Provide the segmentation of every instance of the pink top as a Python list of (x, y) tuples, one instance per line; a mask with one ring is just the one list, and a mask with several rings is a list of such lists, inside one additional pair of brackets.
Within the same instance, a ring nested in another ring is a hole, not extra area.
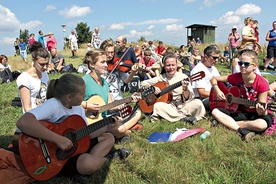
[(151, 59), (147, 62), (143, 59), (145, 58), (141, 58), (139, 61), (139, 63), (145, 64), (146, 67), (149, 67), (152, 66), (155, 62), (156, 64), (156, 60), (152, 58), (149, 58)]
[(31, 45), (35, 42), (34, 38), (29, 38), (29, 44)]
[[(233, 35), (231, 35), (229, 47), (232, 48), (236, 48), (239, 44), (239, 40), (236, 40), (232, 33), (231, 34)], [(240, 37), (240, 35), (237, 31), (236, 34), (236, 36)]]
[(46, 42), (47, 47), (48, 51), (51, 51), (51, 49), (56, 48), (56, 39), (53, 35), (51, 38), (50, 36)]

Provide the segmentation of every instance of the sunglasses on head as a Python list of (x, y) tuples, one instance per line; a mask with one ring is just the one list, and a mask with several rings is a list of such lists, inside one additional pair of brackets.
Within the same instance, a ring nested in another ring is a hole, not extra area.
[(254, 63), (247, 61), (240, 61), (239, 60), (238, 65), (241, 66), (249, 67), (251, 64), (255, 66), (255, 63)]

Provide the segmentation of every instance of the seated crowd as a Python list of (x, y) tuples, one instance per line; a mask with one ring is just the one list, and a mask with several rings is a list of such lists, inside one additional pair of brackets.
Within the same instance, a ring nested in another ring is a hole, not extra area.
[[(180, 121), (194, 125), (208, 114), (213, 117), (212, 125), (220, 124), (236, 132), (241, 136), (242, 140), (249, 141), (257, 134), (261, 134), (273, 124), (273, 117), (271, 112), (262, 105), (266, 103), (269, 96), (275, 97), (274, 85), (270, 85), (260, 74), (258, 67), (258, 53), (253, 50), (245, 49), (238, 51), (227, 76), (222, 76), (215, 66), (221, 56), (225, 62), (230, 63), (227, 53), (221, 51), (217, 45), (208, 45), (200, 55), (196, 42), (191, 41), (187, 47), (182, 44), (177, 51), (165, 46), (161, 40), (155, 48), (152, 41), (142, 43), (141, 50), (139, 44), (135, 48), (127, 47), (127, 40), (125, 36), (118, 36), (115, 43), (111, 40), (104, 40), (98, 49), (88, 49), (82, 62), (87, 65), (89, 70), (83, 77), (73, 74), (64, 74), (58, 79), (49, 80), (48, 73), (54, 70), (60, 72), (65, 65), (65, 58), (54, 49), (50, 53), (39, 44), (35, 42), (30, 49), (33, 60), (33, 66), (19, 76), (17, 80), (17, 86), (21, 97), (23, 114), (16, 123), (19, 130), (31, 136), (53, 142), (62, 150), (68, 150), (74, 146), (74, 141), (46, 128), (39, 123), (40, 119), (52, 122), (59, 122), (73, 115), (78, 115), (83, 119), (86, 126), (107, 118), (112, 115), (116, 123), (103, 126), (91, 133), (87, 151), (70, 158), (59, 173), (64, 176), (84, 176), (92, 173), (99, 169), (106, 163), (116, 158), (123, 159), (127, 158), (132, 151), (126, 148), (114, 149), (114, 144), (120, 144), (130, 140), (129, 132), (144, 129), (140, 121), (142, 113), (149, 114), (150, 122), (155, 123), (162, 119), (172, 122)], [(227, 101), (227, 92), (222, 86), (226, 84), (233, 86), (238, 86), (251, 101), (256, 101), (255, 108), (244, 107), (234, 111), (225, 105), (221, 106), (215, 106), (212, 100)], [(129, 86), (134, 76), (139, 77), (140, 89), (152, 89), (152, 94), (157, 97), (170, 93), (165, 99), (155, 101), (154, 105), (148, 105), (147, 101), (135, 93), (129, 97), (123, 98), (124, 87)], [(122, 119), (112, 114), (118, 112), (130, 114)], [(127, 111), (131, 102), (137, 103), (131, 112)], [(5, 63), (1, 61), (1, 66), (8, 67)], [(139, 102), (140, 108), (136, 109)], [(226, 46), (225, 51), (230, 50)]]

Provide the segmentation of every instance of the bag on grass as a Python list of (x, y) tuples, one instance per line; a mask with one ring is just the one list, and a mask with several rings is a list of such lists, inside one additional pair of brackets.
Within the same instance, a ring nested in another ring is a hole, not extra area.
[(0, 78), (0, 84), (5, 83), (6, 81), (6, 83), (14, 81), (14, 80), (11, 70), (9, 68), (5, 68), (1, 73), (0, 71), (0, 76), (1, 80)]
[(65, 66), (64, 66), (61, 72), (62, 73), (69, 73), (76, 72), (76, 69), (72, 66), (74, 65), (70, 64)]

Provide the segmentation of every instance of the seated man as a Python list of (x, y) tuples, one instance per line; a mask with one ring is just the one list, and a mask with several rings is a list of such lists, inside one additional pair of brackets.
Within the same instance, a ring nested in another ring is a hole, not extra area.
[(219, 47), (216, 45), (208, 45), (204, 50), (204, 56), (202, 57), (202, 61), (200, 62), (192, 69), (191, 74), (192, 75), (198, 72), (203, 71), (204, 71), (205, 75), (203, 79), (192, 82), (192, 86), (194, 91), (195, 97), (196, 98), (201, 99), (207, 111), (209, 110), (209, 99), (211, 88), (212, 87), (210, 81), (211, 78), (215, 77), (220, 76), (220, 74), (215, 66), (216, 62), (217, 62), (219, 57), (220, 51)]
[(51, 59), (50, 64), (48, 70), (49, 71), (54, 71), (52, 70), (56, 71), (61, 72), (63, 68), (65, 65), (65, 60), (63, 55), (59, 54), (58, 54), (56, 49), (52, 49), (51, 52)]
[(144, 53), (144, 57), (142, 57), (139, 61), (139, 62), (142, 66), (145, 69), (139, 73), (139, 76), (141, 80), (145, 80), (159, 75), (159, 70), (160, 66), (152, 56), (152, 53), (150, 49), (148, 48), (147, 48)]

